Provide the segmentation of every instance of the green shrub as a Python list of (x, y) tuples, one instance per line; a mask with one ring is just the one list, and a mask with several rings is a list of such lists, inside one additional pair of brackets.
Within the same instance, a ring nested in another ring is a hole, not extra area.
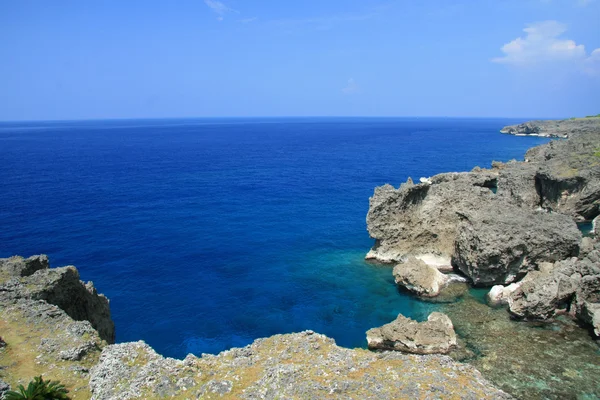
[(19, 385), (18, 392), (12, 391), (5, 392), (5, 400), (68, 400), (69, 398), (67, 395), (68, 391), (59, 381), (44, 381), (42, 376), (33, 378), (35, 379), (29, 383), (26, 389), (23, 385)]

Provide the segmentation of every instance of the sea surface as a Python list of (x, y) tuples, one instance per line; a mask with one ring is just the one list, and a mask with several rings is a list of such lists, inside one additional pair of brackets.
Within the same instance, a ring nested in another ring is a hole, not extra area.
[(143, 339), (163, 355), (181, 358), (187, 354), (216, 353), (229, 348), (243, 346), (260, 337), (310, 329), (333, 337), (340, 346), (357, 347), (366, 345), (365, 330), (391, 321), (400, 313), (422, 320), (436, 304), (420, 302), (396, 289), (390, 268), (362, 261), (373, 242), (366, 232), (365, 217), (373, 187), (387, 183), (397, 186), (410, 176), (415, 180), (442, 172), (471, 170), (474, 166), (489, 167), (493, 160), (522, 159), (527, 148), (549, 141), (543, 138), (509, 136), (498, 133), (503, 126), (523, 121), (508, 119), (357, 118), (259, 118), (245, 119), (114, 120), (110, 121), (0, 123), (0, 257), (48, 253), (52, 266), (77, 265), (83, 280), (92, 280), (100, 292), (109, 296), (119, 342)]

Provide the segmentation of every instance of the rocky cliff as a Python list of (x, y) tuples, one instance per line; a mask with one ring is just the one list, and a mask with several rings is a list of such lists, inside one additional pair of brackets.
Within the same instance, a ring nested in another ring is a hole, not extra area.
[(310, 331), (259, 339), (247, 347), (226, 351), (218, 355), (189, 356), (182, 360), (164, 358), (143, 342), (125, 343), (110, 345), (102, 336), (112, 340), (114, 336), (106, 297), (97, 294), (92, 285), (81, 283), (75, 267), (49, 269), (46, 256), (35, 256), (27, 259), (16, 257), (0, 260), (0, 330), (4, 344), (0, 350), (0, 389), (26, 383), (35, 375), (43, 374), (46, 379), (58, 379), (67, 386), (73, 399), (97, 399), (220, 398), (270, 399), (281, 398), (316, 399), (331, 398), (380, 399), (414, 398), (505, 399), (512, 398), (486, 381), (475, 368), (440, 355), (411, 355), (394, 352), (376, 353), (360, 349), (355, 350), (338, 347), (332, 339)]
[(538, 136), (545, 137), (566, 138), (573, 134), (584, 132), (596, 131), (600, 125), (600, 118), (596, 117), (588, 117), (586, 118), (574, 118), (563, 120), (539, 120), (531, 121), (516, 125), (506, 126), (499, 132), (503, 133), (524, 136)]
[[(389, 185), (376, 188), (367, 215), (367, 229), (376, 242), (365, 258), (387, 263), (399, 263), (398, 270), (413, 256), (435, 267), (450, 265), (477, 286), (505, 285), (520, 281), (524, 276), (535, 277), (544, 264), (557, 265), (551, 277), (534, 279), (512, 294), (511, 309), (515, 315), (524, 318), (544, 319), (555, 315), (558, 309), (565, 307), (584, 322), (595, 325), (598, 318), (598, 274), (589, 268), (567, 274), (569, 279), (563, 278), (562, 261), (571, 259), (577, 265), (588, 265), (589, 258), (583, 258), (582, 235), (575, 222), (590, 222), (600, 215), (600, 117), (582, 120), (533, 122), (524, 125), (569, 136), (568, 140), (555, 141), (530, 149), (523, 162), (493, 163), (491, 169), (476, 168), (470, 172), (439, 174), (416, 185), (410, 178), (397, 189)], [(536, 310), (537, 298), (550, 287), (558, 288), (560, 299), (549, 299), (544, 312)], [(497, 287), (494, 295), (500, 303), (509, 301), (509, 292)], [(433, 279), (432, 271), (420, 280), (429, 281)]]

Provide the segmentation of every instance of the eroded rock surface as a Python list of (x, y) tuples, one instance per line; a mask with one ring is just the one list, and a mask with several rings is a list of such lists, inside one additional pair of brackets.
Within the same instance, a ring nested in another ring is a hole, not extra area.
[(566, 138), (575, 133), (592, 131), (596, 131), (600, 129), (600, 118), (595, 117), (591, 118), (576, 118), (564, 120), (541, 120), (529, 121), (521, 124), (506, 126), (500, 131), (503, 133), (517, 135), (523, 135), (549, 137)]
[(452, 263), (462, 272), (469, 277), (475, 285), (488, 286), (498, 284), (508, 284), (523, 276), (543, 262), (553, 262), (577, 255), (582, 235), (570, 217), (555, 213), (533, 212), (519, 208), (507, 206), (493, 210), (483, 210), (461, 213), (462, 220), (458, 229)]
[(183, 361), (162, 358), (143, 342), (119, 344), (105, 347), (99, 364), (91, 372), (90, 384), (94, 399), (120, 399), (182, 396), (192, 398), (221, 398), (264, 399), (287, 398), (317, 399), (326, 398), (377, 399), (419, 398), (502, 399), (511, 397), (488, 384), (476, 370), (469, 366), (455, 362), (445, 356), (434, 355), (424, 356), (402, 354), (397, 352), (375, 353), (360, 349), (352, 350), (336, 346), (334, 341), (322, 335), (307, 331), (300, 333), (274, 336), (257, 340), (247, 347), (232, 349), (215, 356), (206, 354), (199, 358), (190, 355)]
[(395, 266), (393, 272), (396, 284), (403, 287), (419, 296), (428, 297), (433, 297), (439, 295), (440, 291), (450, 280), (448, 276), (442, 273), (436, 268), (427, 264), (424, 261), (411, 257), (402, 263)]
[(377, 242), (367, 255), (367, 259), (375, 259), (382, 262), (399, 262), (410, 256), (430, 255), (451, 257), (453, 250), (456, 231), (460, 218), (458, 213), (471, 209), (477, 209), (491, 202), (495, 195), (490, 189), (495, 183), (496, 175), (491, 173), (479, 172), (475, 173), (454, 173), (435, 175), (430, 183), (413, 184), (411, 180), (396, 189), (389, 185), (376, 188), (374, 195), (370, 199), (370, 207), (367, 217), (367, 225), (369, 233)]
[(31, 275), (37, 271), (49, 268), (49, 263), (47, 255), (35, 255), (26, 259), (20, 256), (15, 256), (8, 258), (0, 259), (0, 272), (5, 279), (12, 277), (22, 277)]
[[(81, 321), (90, 321), (92, 325), (106, 342), (113, 343), (115, 338), (115, 332), (114, 323), (111, 318), (108, 299), (104, 295), (98, 294), (92, 282), (85, 283), (81, 281), (77, 269), (72, 266), (50, 269), (46, 268), (48, 264), (46, 256), (36, 256), (26, 260), (16, 257), (0, 260), (0, 269), (5, 277), (9, 278), (0, 284), (0, 303), (7, 304), (13, 303), (21, 299), (42, 300), (55, 305), (66, 312), (73, 319)], [(13, 267), (16, 265), (35, 265), (35, 267)]]
[(396, 320), (379, 328), (374, 328), (367, 331), (367, 340), (369, 348), (374, 349), (393, 350), (417, 354), (447, 354), (457, 343), (457, 341), (452, 322), (444, 313), (434, 312), (429, 315), (428, 321), (418, 322), (399, 314)]
[(560, 313), (570, 312), (599, 331), (597, 311), (600, 303), (600, 243), (596, 243), (594, 249), (581, 259), (573, 258), (555, 263), (552, 269), (548, 271), (534, 271), (529, 273), (519, 288), (509, 296), (509, 308), (512, 314), (521, 318), (539, 320), (546, 320), (552, 318)]

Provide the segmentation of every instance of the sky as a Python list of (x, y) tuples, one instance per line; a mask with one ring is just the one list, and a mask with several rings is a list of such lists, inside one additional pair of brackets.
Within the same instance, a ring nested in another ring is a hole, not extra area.
[(0, 121), (135, 118), (297, 116), (399, 116), (559, 118), (600, 114), (600, 0), (427, 0), (423, 1), (321, 0), (288, 1), (282, 0), (192, 0), (162, 1), (0, 0)]

